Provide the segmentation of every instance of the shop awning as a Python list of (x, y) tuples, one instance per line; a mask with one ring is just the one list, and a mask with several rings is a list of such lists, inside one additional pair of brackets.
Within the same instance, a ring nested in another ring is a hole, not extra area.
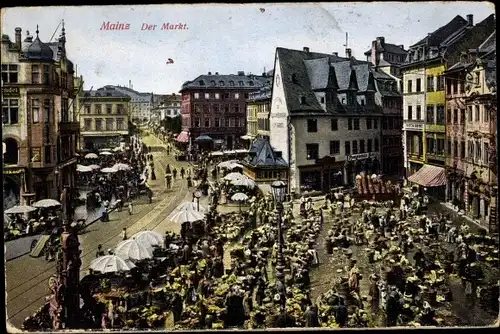
[(187, 143), (189, 140), (189, 136), (188, 132), (184, 131), (183, 131), (177, 136), (176, 141), (184, 143)]
[(425, 187), (435, 187), (442, 186), (446, 184), (446, 177), (444, 168), (439, 167), (425, 164), (422, 168), (408, 178), (408, 181), (418, 184)]

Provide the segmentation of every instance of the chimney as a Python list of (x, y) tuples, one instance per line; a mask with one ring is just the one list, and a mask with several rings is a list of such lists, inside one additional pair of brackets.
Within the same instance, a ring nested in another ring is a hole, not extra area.
[(131, 80), (129, 80), (129, 87), (131, 90), (132, 87)]
[(215, 72), (215, 75), (219, 75), (219, 73), (217, 72)]
[(404, 50), (404, 45), (398, 45), (399, 48)]
[(337, 57), (338, 57), (338, 52), (333, 52), (332, 54)]
[(303, 51), (307, 53), (311, 52), (310, 51), (309, 47), (303, 47)]
[(210, 72), (208, 72), (208, 75), (212, 75), (212, 73)]
[(237, 72), (238, 76), (244, 76), (245, 74), (245, 72), (243, 71), (239, 71)]
[(378, 42), (382, 45), (385, 44), (385, 38), (383, 37), (378, 37), (376, 38), (377, 42)]
[(467, 17), (468, 24), (469, 26), (473, 26), (473, 14), (468, 14)]
[(21, 47), (21, 35), (22, 29), (23, 28), (17, 27), (15, 29), (15, 44), (17, 49), (20, 49)]
[(351, 50), (352, 51), (350, 48), (346, 48), (345, 50), (346, 56), (347, 58), (351, 58), (352, 54)]

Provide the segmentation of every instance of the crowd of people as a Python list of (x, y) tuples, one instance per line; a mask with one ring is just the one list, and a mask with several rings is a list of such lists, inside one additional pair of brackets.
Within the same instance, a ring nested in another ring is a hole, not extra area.
[[(180, 234), (166, 233), (164, 243), (155, 250), (155, 259), (141, 263), (120, 281), (119, 288), (111, 282), (117, 278), (91, 272), (82, 281), (99, 282), (85, 285), (85, 302), (86, 328), (153, 329), (163, 328), (190, 329), (309, 327), (344, 327), (353, 328), (393, 326), (445, 326), (458, 324), (442, 310), (449, 311), (454, 295), (450, 286), (454, 276), (461, 280), (468, 300), (495, 298), (491, 293), (498, 284), (486, 279), (490, 276), (497, 277), (498, 242), (484, 233), (472, 233), (466, 225), (456, 226), (449, 216), (427, 214), (428, 197), (415, 191), (390, 201), (357, 201), (339, 193), (330, 195), (320, 202), (309, 198), (301, 198), (297, 209), (293, 200), (285, 203), (283, 211), (279, 213), (271, 196), (252, 192), (245, 210), (229, 213), (220, 212), (221, 196), (234, 190), (232, 185), (218, 181), (229, 171), (215, 170), (212, 188), (208, 192), (208, 173), (215, 167), (209, 156), (204, 155), (195, 173), (211, 198), (203, 221), (185, 223)], [(315, 298), (311, 278), (316, 270), (328, 270), (327, 289)], [(321, 263), (318, 251), (318, 240), (323, 234), (325, 239), (326, 263)], [(136, 159), (139, 171), (148, 163), (148, 157)]]

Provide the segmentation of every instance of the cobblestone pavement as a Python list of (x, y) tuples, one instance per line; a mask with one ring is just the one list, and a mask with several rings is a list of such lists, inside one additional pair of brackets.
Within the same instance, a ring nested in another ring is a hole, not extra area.
[[(129, 237), (141, 230), (154, 230), (162, 234), (167, 230), (175, 230), (179, 227), (164, 219), (174, 208), (186, 199), (191, 200), (191, 193), (195, 189), (188, 189), (186, 181), (179, 178), (174, 181), (171, 189), (167, 189), (164, 174), (167, 163), (179, 170), (183, 165), (185, 169), (190, 165), (186, 162), (175, 161), (173, 154), (167, 155), (162, 142), (154, 136), (148, 136), (143, 139), (145, 144), (152, 147), (155, 164), (155, 170), (157, 179), (148, 181), (153, 191), (153, 202), (149, 204), (147, 198), (144, 196), (134, 201), (134, 211), (131, 216), (126, 209), (119, 212), (110, 213), (110, 222), (103, 222), (99, 221), (88, 227), (85, 232), (79, 237), (82, 251), (82, 266), (81, 276), (86, 274), (90, 261), (94, 259), (98, 244), (102, 244), (104, 249), (113, 248), (121, 241), (120, 233), (125, 226)], [(43, 257), (35, 258), (25, 255), (6, 263), (7, 316), (13, 326), (19, 327), (25, 318), (33, 313), (44, 304), (44, 299), (48, 294), (48, 280), (55, 272), (55, 262), (47, 262)]]

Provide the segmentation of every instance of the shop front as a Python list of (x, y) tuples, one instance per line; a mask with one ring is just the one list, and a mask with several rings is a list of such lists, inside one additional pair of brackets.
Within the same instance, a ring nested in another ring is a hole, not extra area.
[(367, 175), (378, 174), (380, 173), (380, 166), (379, 153), (371, 152), (373, 153), (364, 153), (349, 155), (344, 165), (345, 172), (344, 173), (345, 177), (344, 178), (344, 183), (350, 186), (354, 186), (356, 176), (362, 173)]
[(16, 205), (21, 205), (25, 204), (23, 201), (23, 196), (22, 196), (26, 189), (25, 182), (25, 168), (12, 168), (4, 167), (3, 176), (3, 209), (5, 210)]

